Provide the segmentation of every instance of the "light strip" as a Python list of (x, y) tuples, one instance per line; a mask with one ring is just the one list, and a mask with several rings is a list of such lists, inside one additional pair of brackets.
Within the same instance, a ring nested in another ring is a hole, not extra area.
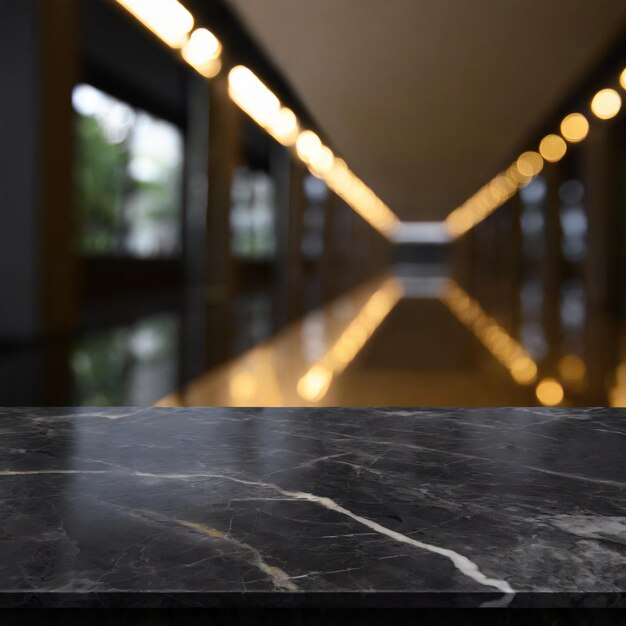
[(316, 402), (322, 399), (326, 394), (334, 377), (342, 372), (355, 358), (376, 330), (403, 296), (403, 291), (399, 282), (393, 278), (389, 278), (381, 286), (368, 300), (356, 316), (345, 329), (337, 340), (320, 360), (313, 364), (309, 369), (300, 379), (297, 386), (298, 393), (302, 399), (311, 402)]
[(299, 126), (295, 114), (289, 109), (282, 106), (279, 100), (269, 88), (263, 84), (251, 70), (246, 67), (239, 65), (230, 70), (228, 77), (229, 95), (234, 102), (262, 128), (283, 145), (288, 146), (293, 146), (298, 136)]
[(479, 340), (487, 349), (509, 372), (516, 383), (526, 385), (534, 381), (537, 375), (537, 365), (523, 347), (514, 339), (492, 318), (485, 313), (477, 301), (472, 298), (455, 282), (450, 279), (441, 300), (459, 321), (463, 323)]
[(507, 171), (500, 174), (482, 188), (467, 201), (449, 214), (445, 221), (445, 225), (450, 237), (453, 239), (461, 236), (487, 217), (514, 195), (520, 186), (529, 180), (518, 168), (516, 162)]
[[(231, 69), (228, 78), (230, 97), (238, 106), (277, 141), (287, 147), (296, 147), (296, 153), (314, 175), (320, 178), (358, 214), (373, 227), (390, 240), (399, 224), (398, 218), (381, 199), (354, 174), (341, 159), (337, 159), (329, 148), (310, 130), (301, 131), (299, 122), (294, 112), (281, 104), (275, 94), (247, 67), (240, 65)], [(222, 46), (218, 39), (206, 28), (199, 28), (190, 33), (194, 24), (193, 15), (177, 0), (115, 0), (172, 48), (180, 48), (182, 58), (205, 78), (212, 78), (220, 72), (222, 66), (221, 57)]]
[(615, 383), (609, 390), (609, 401), (611, 407), (619, 407), (621, 408), (626, 407), (626, 362), (618, 364), (615, 373)]
[(282, 144), (289, 147), (295, 147), (295, 153), (314, 175), (321, 179), (356, 212), (377, 230), (390, 240), (400, 223), (397, 217), (382, 200), (351, 171), (343, 160), (337, 158), (315, 133), (309, 130), (300, 131), (300, 126), (294, 113), (283, 105), (273, 92), (247, 67), (238, 65), (229, 72), (229, 95), (238, 106), (273, 137)]
[[(567, 143), (577, 143), (586, 139), (589, 129), (589, 122), (583, 114), (576, 112), (566, 116), (560, 123), (561, 134), (549, 134), (541, 140), (538, 152), (524, 152), (507, 171), (498, 175), (462, 205), (452, 211), (445, 220), (446, 227), (452, 239), (460, 237), (487, 217), (511, 198), (518, 190), (538, 175), (543, 166), (543, 160), (553, 163), (559, 161), (567, 152)], [(605, 88), (597, 92), (590, 102), (590, 108), (593, 114), (601, 120), (611, 119), (619, 113), (622, 103), (620, 94), (613, 88)], [(503, 190), (499, 193), (494, 193), (494, 188), (507, 178), (510, 182), (510, 189)], [(622, 88), (626, 90), (626, 68), (620, 73), (619, 82)]]
[(115, 0), (171, 48), (180, 49), (181, 56), (187, 63), (203, 76), (209, 79), (214, 77), (220, 72), (222, 65), (221, 57), (222, 47), (221, 42), (207, 28), (199, 28), (192, 31), (194, 24), (194, 16), (177, 0)]
[(220, 41), (208, 30), (204, 28), (194, 30), (183, 48), (181, 53), (184, 60), (206, 78), (212, 78), (218, 74), (222, 66), (220, 57), (222, 48)]
[(194, 26), (194, 17), (178, 0), (117, 0), (117, 2), (138, 19), (143, 24), (169, 46), (173, 48), (182, 48), (186, 42), (188, 34)]

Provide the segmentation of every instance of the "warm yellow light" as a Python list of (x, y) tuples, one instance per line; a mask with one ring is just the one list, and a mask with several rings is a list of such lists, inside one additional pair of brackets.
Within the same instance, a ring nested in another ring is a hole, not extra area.
[[(389, 239), (399, 224), (398, 218), (381, 199), (357, 177), (350, 170), (344, 161), (333, 156), (330, 150), (319, 144), (312, 138), (307, 137), (301, 147), (302, 155), (298, 152), (301, 157), (310, 167), (314, 174), (323, 178), (329, 187), (333, 191), (355, 210), (360, 216)], [(313, 155), (308, 154), (313, 151)]]
[(512, 183), (518, 187), (527, 183), (533, 177), (531, 176), (524, 175), (519, 172), (516, 162), (507, 169), (506, 175)]
[(584, 362), (578, 355), (565, 355), (559, 361), (558, 366), (559, 374), (565, 383), (574, 384), (579, 383), (585, 379), (586, 375), (586, 367)]
[(507, 171), (499, 174), (484, 186), (462, 205), (458, 207), (448, 215), (445, 221), (446, 230), (451, 238), (460, 237), (510, 199), (520, 185), (528, 181), (531, 177), (522, 176), (514, 163)]
[(350, 181), (351, 173), (345, 162), (341, 159), (335, 158), (333, 163), (333, 167), (326, 180), (328, 184), (337, 189), (345, 187)]
[(229, 95), (234, 102), (282, 145), (289, 146), (294, 144), (298, 135), (299, 127), (297, 117), (291, 109), (282, 106), (278, 98), (256, 77), (252, 71), (243, 66), (237, 66), (229, 72)]
[(626, 69), (625, 69), (621, 72), (620, 77), (620, 79), (619, 79), (621, 87), (626, 90)]
[(525, 385), (532, 383), (535, 379), (537, 372), (537, 365), (523, 347), (490, 317), (484, 312), (477, 301), (472, 298), (457, 284), (453, 281), (449, 281), (441, 300), (448, 308), (481, 342), (498, 361), (506, 368), (517, 383)]
[(259, 385), (258, 380), (251, 372), (244, 371), (240, 371), (233, 374), (229, 381), (229, 387), (230, 395), (236, 405), (240, 405), (251, 401), (255, 396), (257, 394)]
[(288, 108), (282, 106), (272, 123), (270, 130), (271, 134), (282, 144), (286, 146), (290, 146), (294, 144), (299, 131), (298, 121), (294, 113)]
[(296, 142), (296, 150), (298, 155), (304, 162), (309, 163), (314, 161), (322, 149), (322, 143), (319, 137), (312, 131), (307, 130), (300, 133)]
[(540, 403), (546, 406), (556, 406), (560, 404), (564, 397), (563, 389), (559, 382), (553, 378), (545, 378), (536, 386), (536, 396)]
[(193, 31), (189, 39), (183, 48), (182, 53), (183, 58), (202, 75), (210, 79), (218, 74), (221, 68), (221, 62), (219, 59), (222, 48), (221, 44), (217, 38), (208, 30), (204, 28), (200, 28)]
[(609, 402), (612, 407), (626, 407), (626, 363), (621, 363), (616, 369), (615, 384), (609, 391)]
[(585, 117), (585, 116), (580, 113), (573, 113), (566, 116), (562, 121), (560, 127), (561, 133), (566, 140), (571, 143), (576, 143), (585, 139), (589, 131), (589, 123)]
[(359, 179), (351, 172), (344, 162), (336, 158), (313, 131), (305, 130), (298, 134), (299, 125), (296, 117), (290, 109), (281, 106), (279, 99), (245, 66), (237, 66), (229, 72), (229, 95), (234, 102), (272, 136), (283, 145), (288, 146), (295, 144), (298, 157), (356, 212), (384, 236), (391, 239), (399, 224), (397, 216)]
[(176, 0), (117, 0), (117, 2), (132, 14), (149, 29), (168, 45), (174, 48), (182, 48), (186, 41), (188, 33), (192, 30), (194, 23), (193, 15), (181, 4)]
[(261, 126), (267, 128), (272, 124), (280, 112), (280, 101), (256, 76), (251, 70), (243, 66), (235, 66), (229, 73), (228, 79), (229, 83), (229, 94), (232, 100)]
[(490, 190), (498, 205), (507, 200), (514, 192), (517, 188), (517, 185), (510, 180), (506, 175), (500, 174), (493, 179), (490, 184)]
[(343, 331), (337, 340), (320, 360), (313, 365), (299, 381), (297, 387), (298, 394), (307, 401), (314, 402), (321, 400), (326, 394), (334, 375), (341, 373), (356, 356), (396, 304), (403, 294), (401, 286), (394, 278), (385, 281), (381, 286), (367, 301)]
[(620, 408), (626, 408), (626, 388), (617, 386), (616, 386), (609, 390), (609, 402), (611, 407)]
[(612, 118), (617, 115), (621, 108), (621, 98), (619, 94), (616, 90), (607, 88), (599, 91), (593, 98), (591, 102), (591, 109), (595, 116), (602, 120), (606, 120)]
[(621, 363), (616, 369), (616, 381), (619, 386), (626, 387), (626, 363)]
[(299, 381), (297, 387), (298, 394), (304, 399), (311, 402), (317, 401), (323, 398), (329, 388), (333, 375), (331, 370), (321, 365), (315, 365)]
[(559, 135), (551, 134), (542, 139), (539, 146), (539, 153), (545, 160), (552, 163), (558, 161), (563, 158), (567, 150), (567, 146), (564, 140)]
[(543, 167), (543, 159), (539, 153), (532, 151), (526, 151), (516, 160), (516, 167), (519, 174), (523, 177), (530, 178), (540, 173)]
[(515, 381), (520, 384), (529, 384), (535, 380), (537, 373), (537, 367), (534, 361), (528, 357), (524, 356), (514, 358), (510, 365), (510, 372)]
[(329, 174), (332, 171), (334, 163), (334, 156), (331, 150), (327, 147), (323, 146), (310, 163), (311, 169), (314, 174), (322, 178)]

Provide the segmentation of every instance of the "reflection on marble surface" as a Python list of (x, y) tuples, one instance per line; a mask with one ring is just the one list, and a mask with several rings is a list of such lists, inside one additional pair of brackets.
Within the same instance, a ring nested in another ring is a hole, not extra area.
[(270, 309), (244, 306), (244, 300), (209, 307), (204, 293), (190, 294), (162, 316), (154, 313), (123, 325), (91, 332), (80, 339), (68, 337), (39, 348), (0, 349), (0, 404), (22, 406), (157, 404), (163, 406), (523, 406), (541, 405), (580, 406), (626, 406), (626, 324), (602, 310), (581, 307), (580, 287), (570, 285), (563, 293), (543, 293), (540, 281), (526, 281), (520, 285), (467, 284), (449, 279), (442, 267), (394, 267), (394, 274), (384, 274), (359, 286), (295, 322), (271, 338)]
[(571, 327), (562, 320), (561, 327), (544, 326), (539, 320), (556, 310), (559, 294), (543, 294), (540, 285), (525, 285), (519, 294), (508, 299), (496, 298), (497, 290), (482, 286), (485, 293), (472, 293), (436, 268), (432, 270), (396, 267), (393, 275), (385, 274), (363, 284), (320, 309), (306, 315), (264, 343), (198, 377), (157, 402), (157, 406), (372, 406), (376, 405), (417, 406), (564, 406), (625, 405), (626, 327), (601, 310), (590, 310)]
[(3, 538), (0, 542), (0, 602), (4, 607), (27, 604), (60, 605), (297, 605), (333, 603), (347, 605), (500, 606), (624, 605), (626, 589), (626, 412), (607, 409), (250, 409), (21, 409), (0, 409), (3, 437), (0, 479)]
[(281, 406), (308, 403), (334, 404), (335, 396), (328, 393), (334, 379), (351, 363), (402, 296), (402, 287), (395, 278), (386, 275), (375, 278), (321, 309), (311, 313), (302, 320), (290, 326), (270, 340), (252, 349), (240, 357), (197, 378), (179, 392), (168, 395), (156, 404), (162, 406), (201, 405), (242, 406)]
[[(304, 404), (326, 406), (367, 406), (376, 404), (448, 406), (463, 405), (535, 404), (534, 384), (537, 378), (538, 365), (518, 341), (454, 281), (444, 277), (389, 276), (383, 274), (292, 325), (273, 338), (237, 358), (198, 377), (179, 391), (160, 399), (157, 406), (291, 406)], [(387, 358), (388, 344), (397, 344), (404, 353)]]

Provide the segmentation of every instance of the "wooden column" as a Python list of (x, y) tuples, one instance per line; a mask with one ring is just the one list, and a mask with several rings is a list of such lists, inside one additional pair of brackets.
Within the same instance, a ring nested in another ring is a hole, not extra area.
[(208, 204), (206, 220), (206, 292), (208, 304), (206, 341), (209, 365), (222, 362), (230, 356), (230, 349), (232, 329), (232, 314), (230, 306), (233, 295), (233, 264), (231, 252), (230, 214), (231, 202), (231, 188), (234, 170), (238, 163), (242, 114), (228, 96), (227, 76), (223, 74), (211, 81), (210, 90), (209, 153), (208, 172)]
[(547, 368), (554, 373), (560, 355), (561, 345), (560, 306), (561, 300), (560, 296), (563, 277), (562, 236), (560, 221), (560, 209), (559, 190), (561, 179), (558, 166), (547, 165), (543, 174), (547, 184), (547, 195), (544, 205), (544, 230), (543, 253), (540, 263), (540, 267), (543, 293), (543, 324), (549, 352), (544, 362)]
[(210, 107), (209, 158), (207, 233), (207, 281), (210, 298), (217, 302), (227, 302), (232, 294), (233, 271), (230, 244), (230, 222), (231, 188), (234, 170), (238, 163), (242, 114), (228, 96), (227, 76), (223, 73), (211, 82)]
[(285, 150), (284, 157), (284, 175), (282, 179), (284, 200), (280, 206), (279, 222), (280, 228), (278, 240), (280, 256), (282, 282), (284, 323), (292, 321), (303, 313), (304, 301), (304, 276), (301, 246), (303, 231), (303, 217), (305, 202), (303, 183), (305, 173), (303, 167), (292, 159)]
[(616, 134), (617, 122), (609, 121), (594, 126), (583, 146), (582, 161), (583, 182), (585, 187), (588, 226), (587, 239), (587, 255), (584, 262), (583, 275), (588, 304), (585, 332), (585, 356), (589, 380), (589, 387), (585, 402), (596, 404), (606, 404), (607, 379), (611, 371), (611, 365), (618, 361), (619, 355), (618, 345), (615, 339), (615, 322), (612, 315), (618, 292), (624, 288), (616, 282), (619, 237), (617, 208), (616, 183), (622, 174), (614, 169), (617, 159), (617, 142), (619, 138)]
[(589, 303), (591, 307), (607, 308), (611, 306), (613, 298), (612, 287), (612, 261), (615, 256), (615, 235), (612, 221), (615, 202), (612, 183), (612, 164), (615, 156), (611, 139), (614, 123), (606, 122), (594, 128), (584, 144), (583, 163), (584, 183), (586, 194), (586, 201), (588, 221), (587, 250), (584, 272), (585, 285)]

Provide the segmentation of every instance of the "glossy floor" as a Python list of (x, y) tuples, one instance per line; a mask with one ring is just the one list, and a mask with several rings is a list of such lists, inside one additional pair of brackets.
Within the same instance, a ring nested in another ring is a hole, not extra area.
[(527, 323), (529, 289), (507, 307), (497, 317), (450, 278), (430, 272), (431, 267), (376, 278), (297, 323), (238, 358), (194, 380), (178, 392), (159, 400), (161, 406), (286, 406), (309, 405), (332, 406), (432, 406), (545, 405), (550, 406), (623, 405), (626, 386), (626, 366), (620, 363), (621, 326), (602, 315), (579, 315), (575, 324), (565, 315), (562, 327), (549, 339), (541, 325)]
[(226, 305), (211, 305), (202, 297), (189, 298), (175, 306), (170, 303), (108, 326), (100, 320), (98, 330), (27, 349), (0, 350), (0, 405), (9, 406), (205, 405), (232, 406), (524, 406), (540, 405), (585, 406), (623, 406), (626, 402), (626, 324), (588, 307), (579, 286), (566, 285), (556, 298), (547, 299), (539, 286), (531, 281), (511, 288), (510, 281), (504, 287), (480, 281), (475, 288), (461, 286), (439, 266), (396, 267), (391, 273), (377, 277), (278, 332), (272, 294), (254, 293)]

